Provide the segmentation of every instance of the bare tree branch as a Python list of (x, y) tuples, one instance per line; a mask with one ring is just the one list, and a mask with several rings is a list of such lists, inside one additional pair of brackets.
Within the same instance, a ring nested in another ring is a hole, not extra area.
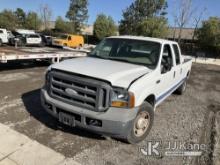
[[(175, 24), (178, 26), (179, 30), (178, 38), (178, 42), (180, 42), (182, 38), (182, 30), (186, 25), (190, 23), (193, 13), (197, 10), (196, 9), (192, 9), (192, 0), (181, 0), (177, 2), (176, 0), (175, 4), (178, 6), (176, 8), (179, 10), (176, 10), (173, 14)], [(176, 34), (176, 29), (175, 32)]]
[(195, 16), (194, 19), (194, 30), (195, 28), (192, 38), (193, 42), (195, 39), (196, 32), (198, 28), (200, 23), (201, 23), (203, 17), (207, 10), (206, 6), (203, 10), (202, 9), (198, 16)]
[(52, 15), (52, 11), (50, 7), (49, 8), (48, 4), (41, 4), (40, 7), (40, 14), (43, 21), (44, 27), (44, 29), (48, 29), (49, 27), (49, 23), (51, 19)]

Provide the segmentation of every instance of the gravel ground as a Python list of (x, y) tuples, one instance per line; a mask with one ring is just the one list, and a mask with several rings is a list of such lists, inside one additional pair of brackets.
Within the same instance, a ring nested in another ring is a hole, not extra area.
[(216, 134), (215, 135), (214, 148), (213, 159), (213, 163), (217, 165), (220, 165), (220, 113), (219, 111), (216, 115), (214, 128), (215, 128), (214, 130)]
[[(137, 145), (129, 145), (111, 138), (107, 138), (76, 128), (73, 129), (58, 123), (44, 111), (40, 104), (40, 89), (44, 82), (44, 73), (47, 66), (30, 64), (21, 65), (17, 64), (10, 64), (4, 65), (0, 64), (0, 123), (7, 125), (19, 132), (26, 135), (32, 139), (36, 140), (40, 143), (49, 147), (67, 157), (72, 158), (80, 163), (87, 165), (93, 164), (100, 165), (104, 164), (108, 165), (153, 164), (168, 165), (195, 164), (214, 164), (218, 165), (220, 156), (219, 149), (219, 128), (220, 118), (219, 120), (220, 102), (220, 67), (212, 65), (193, 64), (193, 66), (186, 93), (181, 96), (173, 94), (156, 109), (154, 124), (150, 133), (146, 140)], [(147, 157), (141, 153), (140, 148), (146, 147), (148, 141), (155, 141), (159, 139), (163, 143), (168, 141), (175, 142), (184, 142), (192, 144), (198, 143), (207, 145), (209, 149), (204, 151), (202, 157), (168, 157), (164, 156), (158, 157)]]

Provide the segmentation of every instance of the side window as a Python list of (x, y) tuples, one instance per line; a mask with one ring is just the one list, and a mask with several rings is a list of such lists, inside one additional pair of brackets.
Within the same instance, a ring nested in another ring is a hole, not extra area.
[(1, 31), (0, 29), (0, 33), (3, 33), (2, 29)]
[(180, 52), (178, 46), (175, 44), (171, 45), (173, 46), (174, 54), (175, 52), (176, 65), (179, 65), (180, 63)]
[(70, 37), (69, 35), (68, 40), (71, 41), (71, 36)]
[(161, 66), (161, 73), (163, 74), (168, 72), (172, 69), (173, 65), (173, 61), (171, 48), (170, 45), (164, 45), (162, 57)]

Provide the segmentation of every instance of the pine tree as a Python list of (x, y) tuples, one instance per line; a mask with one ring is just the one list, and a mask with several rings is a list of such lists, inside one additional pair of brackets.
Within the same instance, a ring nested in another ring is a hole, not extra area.
[(75, 32), (77, 33), (81, 32), (81, 29), (85, 22), (87, 21), (88, 17), (88, 7), (87, 9), (88, 4), (88, 0), (70, 0), (70, 3), (69, 10), (66, 14), (66, 17), (71, 21)]

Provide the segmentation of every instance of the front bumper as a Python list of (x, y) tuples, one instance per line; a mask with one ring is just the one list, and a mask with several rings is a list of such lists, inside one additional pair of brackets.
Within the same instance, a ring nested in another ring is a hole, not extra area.
[[(68, 113), (74, 116), (75, 118), (75, 125), (82, 128), (87, 129), (94, 132), (105, 135), (108, 135), (121, 138), (126, 138), (130, 129), (132, 129), (133, 120), (134, 120), (137, 114), (139, 108), (127, 109), (117, 108), (111, 107), (105, 112), (96, 112), (79, 107), (74, 106), (60, 101), (52, 98), (50, 97), (45, 89), (41, 89), (41, 103), (45, 110), (50, 114), (56, 118), (59, 118), (59, 113), (60, 111)], [(102, 125), (100, 126), (96, 126), (88, 124), (87, 121), (89, 119), (93, 119), (101, 121)]]

